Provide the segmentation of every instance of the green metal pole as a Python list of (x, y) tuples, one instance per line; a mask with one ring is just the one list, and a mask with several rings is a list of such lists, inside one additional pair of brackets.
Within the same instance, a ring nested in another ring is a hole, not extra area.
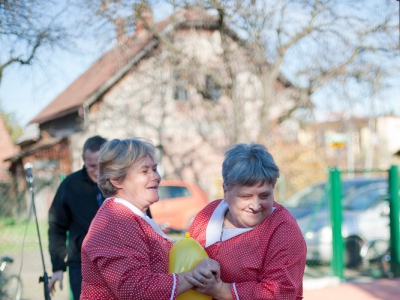
[(399, 220), (399, 183), (398, 166), (392, 165), (389, 171), (389, 182), (390, 204), (390, 233), (391, 265), (391, 269), (395, 277), (400, 277), (400, 243)]
[(340, 175), (340, 172), (337, 167), (329, 167), (329, 182), (330, 210), (332, 229), (332, 267), (333, 275), (339, 277), (340, 279), (344, 279), (344, 246), (342, 236), (342, 209), (341, 205), (342, 191)]

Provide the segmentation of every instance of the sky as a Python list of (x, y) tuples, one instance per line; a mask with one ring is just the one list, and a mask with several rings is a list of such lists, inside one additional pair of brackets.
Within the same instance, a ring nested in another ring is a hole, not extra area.
[(53, 54), (52, 58), (46, 66), (35, 66), (31, 67), (23, 66), (13, 66), (5, 70), (0, 87), (0, 103), (4, 111), (14, 113), (21, 126), (25, 126), (42, 110), (76, 79), (82, 73), (99, 57), (93, 54), (84, 56), (80, 55), (78, 56), (60, 51)]
[[(0, 87), (0, 107), (6, 112), (15, 114), (20, 125), (24, 127), (53, 100), (96, 61), (102, 55), (95, 45), (81, 45), (83, 49), (91, 49), (85, 54), (74, 54), (64, 51), (58, 50), (54, 52), (42, 53), (40, 57), (40, 65), (22, 66), (15, 64), (5, 69)], [(156, 1), (158, 4), (158, 9), (153, 11), (154, 15), (154, 20), (158, 21), (165, 18), (171, 14), (171, 8), (168, 6)]]
[[(14, 65), (5, 69), (2, 81), (0, 85), (0, 104), (3, 110), (14, 113), (19, 121), (20, 125), (25, 126), (42, 110), (64, 90), (98, 58), (100, 54), (95, 51), (84, 55), (80, 55), (72, 54), (67, 52), (57, 51), (57, 52), (44, 54), (41, 65), (27, 66), (22, 66)], [(393, 112), (400, 117), (400, 79), (394, 77), (391, 84), (394, 88), (384, 94), (378, 95), (375, 101), (375, 109), (376, 113), (385, 112)], [(312, 100), (317, 107), (317, 119), (326, 119), (326, 115), (334, 111), (339, 111), (344, 109), (335, 105), (337, 101), (323, 94), (322, 95), (317, 93)], [(368, 109), (368, 105), (361, 105), (353, 109), (361, 115), (365, 114)], [(156, 20), (161, 18), (161, 16), (154, 15)]]

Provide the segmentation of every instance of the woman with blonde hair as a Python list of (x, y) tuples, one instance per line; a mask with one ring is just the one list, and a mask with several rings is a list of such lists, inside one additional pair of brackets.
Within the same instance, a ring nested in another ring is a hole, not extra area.
[(83, 278), (81, 300), (96, 299), (110, 299), (171, 300), (194, 286), (184, 278), (194, 272), (208, 276), (216, 274), (209, 282), (219, 280), (219, 264), (212, 259), (206, 258), (199, 262), (192, 271), (175, 274), (168, 274), (168, 254), (172, 244), (171, 240), (165, 235), (155, 222), (146, 215), (146, 211), (149, 206), (159, 200), (158, 187), (161, 179), (158, 173), (154, 147), (149, 140), (136, 138), (122, 140), (115, 139), (107, 143), (101, 148), (99, 162), (99, 176), (98, 181), (99, 187), (105, 196), (109, 197), (100, 208), (91, 225), (82, 247), (82, 272)]

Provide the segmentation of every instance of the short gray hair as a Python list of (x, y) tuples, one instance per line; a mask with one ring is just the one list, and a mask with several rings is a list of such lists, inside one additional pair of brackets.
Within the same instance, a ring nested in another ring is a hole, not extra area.
[(234, 185), (249, 186), (253, 186), (257, 184), (262, 185), (267, 182), (274, 186), (279, 176), (279, 169), (272, 156), (264, 145), (254, 143), (246, 144), (240, 143), (242, 144), (237, 144), (228, 149), (225, 153), (225, 158), (222, 167), (223, 185), (226, 190), (230, 190)]
[(112, 185), (110, 179), (116, 180), (120, 183), (124, 181), (128, 169), (137, 162), (149, 156), (156, 163), (156, 153), (155, 148), (150, 140), (143, 138), (131, 138), (122, 140), (114, 139), (104, 144), (100, 150), (99, 163), (99, 170), (98, 185), (100, 189), (105, 197), (110, 197), (116, 194), (118, 189)]

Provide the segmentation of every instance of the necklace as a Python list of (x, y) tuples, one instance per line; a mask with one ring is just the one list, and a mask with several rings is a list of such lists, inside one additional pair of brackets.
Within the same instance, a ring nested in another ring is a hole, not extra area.
[(220, 238), (221, 243), (222, 241), (223, 234), (225, 227), (224, 221), (223, 220), (222, 224)]

